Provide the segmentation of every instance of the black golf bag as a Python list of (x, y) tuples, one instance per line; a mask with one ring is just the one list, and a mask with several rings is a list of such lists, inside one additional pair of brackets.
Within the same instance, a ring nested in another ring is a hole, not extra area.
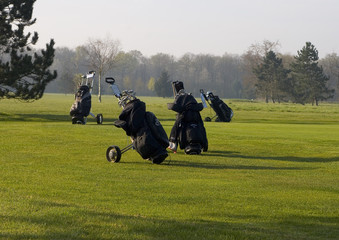
[(132, 144), (121, 150), (118, 146), (113, 145), (108, 148), (106, 152), (106, 157), (109, 162), (119, 162), (122, 154), (132, 148), (133, 148), (140, 154), (143, 159), (147, 159), (156, 164), (162, 163), (168, 155), (167, 150), (169, 143), (167, 135), (160, 122), (152, 112), (146, 111), (146, 106), (144, 102), (135, 97), (135, 92), (131, 90), (127, 90), (120, 92), (113, 78), (106, 78), (106, 82), (110, 84), (115, 95), (119, 100), (119, 104), (123, 109), (119, 116), (119, 119), (114, 122), (115, 126), (124, 130), (127, 136), (131, 136)]
[(200, 111), (202, 111), (203, 107), (202, 103), (197, 103), (196, 99), (190, 94), (184, 92), (183, 83), (178, 81), (173, 83), (173, 88), (176, 93), (176, 95), (174, 103), (168, 103), (168, 109), (177, 112), (176, 122), (173, 127), (171, 132), (169, 141), (180, 145), (180, 149), (184, 149), (186, 154), (200, 154), (202, 150), (207, 152), (208, 148), (208, 142), (205, 128), (203, 122), (201, 118)]
[(229, 122), (232, 120), (233, 114), (234, 114), (232, 109), (224, 102), (217, 96), (212, 93), (213, 92), (207, 92), (206, 95), (202, 89), (200, 91), (205, 100), (206, 100), (215, 112), (216, 114), (217, 115), (211, 118), (206, 116), (205, 121), (210, 121), (215, 117), (216, 117), (215, 121), (218, 122)]
[(80, 85), (76, 93), (75, 94), (75, 101), (72, 105), (70, 111), (70, 115), (72, 118), (72, 124), (86, 124), (87, 120), (87, 116), (90, 115), (97, 120), (97, 124), (102, 124), (103, 120), (103, 115), (101, 114), (97, 114), (96, 116), (92, 113), (90, 112), (91, 108), (91, 92), (93, 88), (94, 81), (95, 71), (91, 71), (85, 75), (82, 76), (82, 80)]
[(91, 99), (90, 88), (86, 85), (81, 85), (75, 95), (75, 101), (71, 107), (70, 112), (70, 114), (72, 118), (72, 123), (75, 124), (85, 124), (85, 118), (89, 115), (91, 107)]

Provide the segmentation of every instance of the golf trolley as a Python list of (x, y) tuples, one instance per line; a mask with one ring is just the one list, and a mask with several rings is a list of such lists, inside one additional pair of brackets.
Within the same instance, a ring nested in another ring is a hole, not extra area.
[(205, 94), (203, 89), (200, 89), (200, 93), (203, 103), (207, 108), (206, 101), (207, 101), (211, 108), (215, 111), (216, 115), (211, 118), (212, 117), (206, 117), (205, 120), (207, 122), (213, 121), (214, 117), (216, 122), (230, 122), (234, 114), (232, 109), (224, 102), (217, 96), (213, 94), (213, 93), (209, 91)]
[(183, 81), (176, 81), (172, 83), (172, 87), (175, 98), (173, 103), (168, 103), (167, 106), (169, 110), (176, 112), (176, 120), (172, 128), (169, 139), (170, 143), (170, 149), (175, 152), (176, 152), (178, 144), (182, 150), (183, 149), (186, 154), (200, 154), (203, 150), (205, 153), (208, 149), (208, 141), (203, 121), (200, 114), (204, 107), (202, 103), (198, 103), (192, 94), (185, 91)]
[(104, 80), (110, 85), (114, 95), (118, 100), (119, 106), (123, 109), (118, 119), (114, 123), (115, 126), (123, 129), (130, 138), (132, 143), (122, 149), (115, 145), (109, 146), (106, 151), (106, 159), (110, 162), (119, 162), (121, 158), (121, 155), (131, 149), (135, 149), (140, 154), (143, 159), (147, 159), (156, 164), (162, 163), (168, 155), (166, 149), (169, 143), (166, 133), (158, 120), (153, 113), (146, 111), (146, 105), (135, 96), (137, 94), (132, 90), (124, 90), (121, 92), (115, 82), (114, 78), (108, 77)]
[(70, 112), (70, 114), (72, 118), (72, 124), (86, 124), (87, 122), (87, 116), (89, 115), (96, 119), (97, 124), (102, 124), (103, 120), (103, 116), (102, 114), (98, 114), (95, 116), (91, 111), (90, 113), (91, 105), (91, 94), (93, 87), (94, 83), (95, 71), (91, 71), (87, 73), (88, 74), (82, 76), (82, 80), (77, 92), (75, 94), (75, 101), (71, 107)]
[[(134, 99), (135, 99), (135, 94), (136, 93), (131, 90), (127, 91), (126, 90), (121, 93), (118, 87), (115, 83), (115, 79), (111, 77), (108, 77), (105, 79), (106, 83), (110, 84), (114, 95), (117, 99), (118, 97), (118, 102), (119, 106), (123, 108), (127, 103), (128, 102)], [(106, 157), (109, 162), (119, 162), (122, 154), (133, 148), (133, 141), (131, 144), (121, 149), (118, 146), (114, 145), (109, 146), (106, 151)]]

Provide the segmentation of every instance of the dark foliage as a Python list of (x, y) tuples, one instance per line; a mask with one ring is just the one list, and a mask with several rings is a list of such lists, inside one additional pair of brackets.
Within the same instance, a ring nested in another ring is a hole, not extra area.
[(172, 94), (172, 90), (170, 81), (170, 77), (167, 71), (163, 71), (160, 77), (155, 83), (155, 90), (158, 96), (163, 97), (170, 97)]
[(256, 86), (259, 95), (265, 97), (267, 103), (270, 99), (274, 102), (280, 102), (285, 100), (287, 95), (290, 88), (290, 80), (288, 76), (289, 70), (285, 69), (282, 63), (282, 59), (277, 57), (273, 51), (269, 51), (264, 58), (262, 63), (252, 70), (258, 79)]
[(40, 54), (32, 50), (32, 46), (36, 44), (38, 40), (38, 32), (24, 34), (24, 28), (30, 26), (36, 22), (36, 19), (32, 19), (33, 5), (35, 0), (6, 0), (0, 2), (0, 9), (1, 13), (0, 20), (0, 51), (1, 55), (0, 62), (0, 98), (16, 98), (24, 100), (35, 100), (41, 98), (44, 92), (46, 85), (51, 81), (57, 77), (56, 71), (50, 72), (49, 67), (52, 65), (54, 57), (54, 41), (52, 40), (47, 45), (45, 50), (41, 50)]
[(334, 90), (329, 89), (326, 84), (329, 79), (323, 72), (322, 66), (318, 66), (318, 62), (319, 58), (317, 49), (310, 42), (306, 42), (306, 45), (299, 51), (297, 56), (295, 56), (295, 62), (291, 64), (292, 70), (292, 81), (293, 79), (292, 93), (294, 100), (294, 102), (303, 104), (310, 103), (318, 105), (319, 101), (326, 100), (333, 97)]

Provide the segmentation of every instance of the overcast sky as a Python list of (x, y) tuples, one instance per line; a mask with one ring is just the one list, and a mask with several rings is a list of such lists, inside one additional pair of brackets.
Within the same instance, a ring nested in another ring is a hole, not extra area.
[(43, 47), (53, 38), (56, 43), (56, 47), (65, 47), (73, 48), (87, 42), (89, 38), (98, 39), (103, 39), (108, 36), (115, 40), (119, 40), (123, 51), (138, 50), (144, 55), (148, 57), (161, 52), (180, 57), (185, 53), (221, 55), (226, 54), (243, 54), (252, 44), (261, 43), (265, 40), (280, 42), (280, 52), (295, 55), (309, 40), (318, 49), (320, 58), (330, 53), (339, 53), (339, 0), (37, 0), (34, 5), (33, 17), (37, 18), (37, 22), (29, 30), (38, 32), (40, 37), (37, 47)]

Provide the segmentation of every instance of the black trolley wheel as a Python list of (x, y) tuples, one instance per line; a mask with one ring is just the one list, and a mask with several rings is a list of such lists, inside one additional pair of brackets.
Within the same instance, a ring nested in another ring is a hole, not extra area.
[(109, 162), (114, 162), (116, 163), (120, 161), (121, 157), (121, 151), (119, 147), (114, 145), (110, 146), (109, 146), (106, 151), (106, 157)]
[(97, 114), (96, 118), (97, 124), (102, 124), (103, 120), (103, 115), (101, 114)]

